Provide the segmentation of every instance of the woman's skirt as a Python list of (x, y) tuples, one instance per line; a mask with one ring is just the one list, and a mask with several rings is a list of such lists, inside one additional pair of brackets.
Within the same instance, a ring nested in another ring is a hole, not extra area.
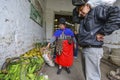
[(62, 43), (62, 51), (60, 55), (56, 55), (56, 57), (55, 62), (59, 65), (64, 66), (62, 67), (67, 67), (72, 66), (73, 62), (73, 51), (74, 47), (73, 49), (73, 43), (69, 44), (68, 41), (69, 40), (63, 40)]

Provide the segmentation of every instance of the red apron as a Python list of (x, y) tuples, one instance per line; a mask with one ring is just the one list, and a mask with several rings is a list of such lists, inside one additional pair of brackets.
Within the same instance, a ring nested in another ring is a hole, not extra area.
[(73, 63), (73, 42), (72, 44), (68, 44), (68, 40), (63, 40), (62, 45), (62, 51), (61, 55), (56, 55), (56, 57), (55, 62), (59, 65), (63, 66), (64, 67), (68, 67), (72, 65)]

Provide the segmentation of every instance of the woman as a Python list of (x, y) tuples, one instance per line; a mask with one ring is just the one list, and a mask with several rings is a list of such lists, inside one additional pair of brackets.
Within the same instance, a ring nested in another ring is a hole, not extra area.
[[(64, 18), (60, 18), (59, 21), (59, 27), (61, 28), (56, 31), (55, 32), (50, 42), (48, 43), (47, 48), (49, 48), (50, 44), (54, 42), (55, 40), (56, 42), (56, 55), (55, 62), (59, 65), (58, 69), (57, 74), (60, 74), (62, 70), (63, 67), (65, 67), (65, 68), (68, 74), (69, 72), (70, 74), (70, 70), (69, 67), (72, 66), (73, 62), (73, 52), (74, 46), (72, 45), (77, 42), (76, 41), (74, 37), (74, 34), (70, 29), (66, 28), (66, 23), (65, 25), (66, 20)], [(74, 43), (73, 42), (74, 40)]]

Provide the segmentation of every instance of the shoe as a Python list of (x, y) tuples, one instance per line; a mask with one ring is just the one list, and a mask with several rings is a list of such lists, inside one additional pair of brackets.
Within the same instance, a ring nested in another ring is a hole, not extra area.
[(62, 70), (63, 69), (58, 69), (57, 72), (57, 74), (60, 74)]
[(66, 68), (66, 70), (68, 74), (71, 73), (70, 69), (68, 68)]

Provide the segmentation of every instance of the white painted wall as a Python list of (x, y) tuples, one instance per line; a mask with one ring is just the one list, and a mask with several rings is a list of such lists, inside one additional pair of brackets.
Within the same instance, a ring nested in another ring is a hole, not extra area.
[(46, 36), (48, 40), (52, 37), (53, 31), (54, 22), (54, 18), (55, 12), (57, 12), (60, 13), (58, 12), (65, 14), (65, 12), (68, 13), (66, 12), (70, 13), (68, 12), (72, 13), (72, 11), (74, 7), (75, 6), (72, 6), (71, 0), (47, 0), (47, 5), (46, 9), (47, 7), (46, 12)]
[(45, 27), (42, 27), (36, 23), (32, 20), (30, 18), (30, 2), (29, 4), (28, 0), (1, 0), (0, 5), (0, 68), (1, 66), (2, 65), (6, 58), (11, 57), (20, 56), (18, 55), (22, 54), (27, 51), (31, 49), (32, 47), (33, 49), (33, 45), (36, 41), (37, 42), (43, 41), (43, 40), (45, 37)]

